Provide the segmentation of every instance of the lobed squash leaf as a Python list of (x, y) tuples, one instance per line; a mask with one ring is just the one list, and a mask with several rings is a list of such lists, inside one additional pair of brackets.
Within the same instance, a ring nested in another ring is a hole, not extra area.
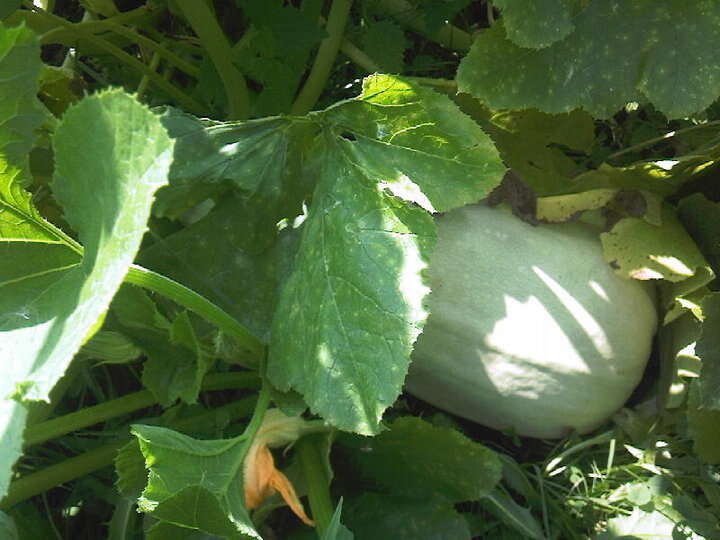
[(373, 76), (365, 80), (362, 96), (319, 113), (326, 130), (315, 148), (310, 169), (316, 172), (317, 184), (306, 220), (293, 272), (283, 286), (273, 322), (268, 369), (270, 380), (281, 390), (295, 389), (303, 395), (311, 410), (342, 429), (367, 434), (379, 432), (382, 412), (398, 398), (406, 374), (412, 346), (427, 315), (421, 300), (427, 292), (422, 275), (434, 237), (434, 223), (426, 211), (444, 210), (482, 198), (500, 182), (504, 168), (489, 138), (446, 97), (420, 88), (392, 76)]
[[(513, 20), (509, 20), (510, 28), (501, 21), (479, 35), (467, 56), (461, 61), (457, 76), (459, 89), (483, 100), (493, 109), (517, 109), (536, 108), (549, 113), (568, 112), (580, 106), (598, 118), (608, 118), (629, 102), (649, 101), (669, 118), (681, 118), (703, 111), (720, 95), (720, 72), (714, 66), (713, 52), (720, 43), (720, 5), (711, 0), (701, 0), (690, 3), (683, 0), (609, 0), (590, 2), (573, 20), (575, 29), (563, 39), (539, 50), (522, 48), (507, 38), (513, 27)], [(544, 15), (536, 24), (548, 23)]]

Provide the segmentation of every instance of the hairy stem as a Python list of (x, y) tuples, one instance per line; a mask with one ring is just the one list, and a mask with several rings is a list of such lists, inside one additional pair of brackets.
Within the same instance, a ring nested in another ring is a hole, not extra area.
[(328, 35), (321, 44), (309, 75), (304, 85), (292, 106), (291, 113), (295, 115), (304, 115), (311, 111), (318, 99), (328, 79), (339, 50), (350, 11), (352, 0), (333, 0), (326, 27)]

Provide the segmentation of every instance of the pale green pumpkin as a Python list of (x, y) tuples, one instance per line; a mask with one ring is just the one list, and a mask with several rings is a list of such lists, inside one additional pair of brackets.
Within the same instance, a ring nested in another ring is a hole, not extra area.
[(415, 347), (406, 386), (407, 391), (442, 409), (493, 428), (514, 430), (519, 435), (545, 438), (560, 437), (574, 429), (581, 433), (595, 429), (622, 407), (642, 377), (658, 321), (652, 290), (647, 284), (618, 277), (603, 259), (598, 232), (583, 223), (531, 226), (504, 210), (475, 205), (456, 209), (438, 218), (438, 242), (430, 262), (429, 319)]

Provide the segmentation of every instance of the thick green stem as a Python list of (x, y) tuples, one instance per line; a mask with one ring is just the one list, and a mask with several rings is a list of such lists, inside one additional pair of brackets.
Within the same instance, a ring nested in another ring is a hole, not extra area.
[[(5, 510), (24, 500), (44, 492), (54, 487), (94, 472), (112, 464), (119, 449), (130, 441), (132, 437), (124, 436), (110, 443), (34, 473), (25, 476), (11, 483), (7, 496), (0, 503), (0, 510)], [(233, 420), (246, 417), (255, 406), (255, 397), (251, 396), (202, 414), (180, 420), (169, 427), (183, 431), (189, 431), (206, 426), (215, 418), (229, 419)]]
[(326, 28), (328, 36), (321, 44), (309, 75), (302, 89), (296, 99), (291, 110), (292, 114), (301, 116), (310, 112), (316, 103), (327, 81), (341, 45), (352, 2), (352, 0), (334, 0), (329, 13)]
[(324, 440), (328, 434), (314, 434), (303, 437), (297, 442), (296, 451), (305, 476), (308, 492), (308, 497), (313, 518), (317, 529), (318, 535), (321, 539), (333, 517), (334, 509), (329, 490), (330, 480), (327, 473), (323, 452)]
[(0, 503), (0, 509), (4, 510), (32, 496), (37, 495), (57, 486), (93, 472), (111, 464), (118, 450), (128, 442), (130, 438), (122, 438), (85, 453), (21, 478), (11, 483), (7, 496)]
[(354, 43), (345, 38), (342, 41), (340, 49), (342, 53), (346, 55), (349, 59), (357, 65), (365, 70), (369, 73), (373, 73), (381, 71), (377, 63), (362, 50), (357, 47)]
[(236, 339), (239, 345), (245, 348), (254, 356), (259, 358), (263, 356), (265, 347), (256, 337), (233, 317), (198, 293), (169, 278), (134, 264), (130, 268), (124, 281), (161, 294), (194, 312), (217, 326), (227, 334)]
[(202, 43), (216, 68), (223, 82), (228, 102), (230, 120), (245, 119), (249, 113), (249, 99), (246, 83), (243, 75), (233, 63), (232, 49), (223, 31), (205, 0), (175, 0)]
[[(151, 406), (157, 403), (155, 396), (148, 390), (143, 390), (109, 401), (28, 427), (25, 433), (25, 448), (30, 447), (78, 430)], [(233, 372), (207, 375), (202, 384), (202, 390), (222, 390), (232, 388), (247, 388), (258, 384), (259, 380), (256, 374), (251, 372)]]

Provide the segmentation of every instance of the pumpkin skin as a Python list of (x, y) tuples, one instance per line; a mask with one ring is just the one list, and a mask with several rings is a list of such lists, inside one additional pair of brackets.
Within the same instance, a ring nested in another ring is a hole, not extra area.
[(530, 226), (506, 210), (477, 204), (456, 209), (437, 218), (438, 240), (428, 269), (431, 292), (428, 299), (429, 318), (415, 346), (405, 387), (410, 393), (446, 411), (493, 428), (513, 430), (518, 435), (542, 438), (559, 438), (574, 430), (582, 434), (597, 428), (621, 408), (643, 376), (658, 321), (653, 292), (647, 284), (617, 276), (603, 258), (597, 231), (582, 223)]

